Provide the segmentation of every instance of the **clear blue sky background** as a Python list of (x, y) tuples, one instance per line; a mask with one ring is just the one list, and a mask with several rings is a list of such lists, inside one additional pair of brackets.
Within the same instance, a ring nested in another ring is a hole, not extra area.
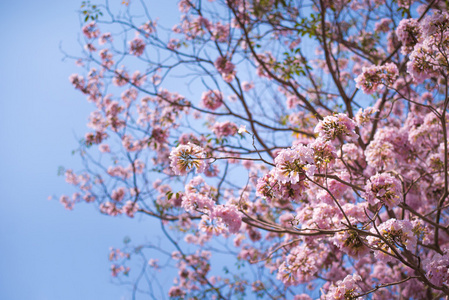
[[(75, 136), (84, 136), (90, 106), (81, 94), (73, 89), (68, 80), (69, 75), (80, 70), (71, 62), (63, 62), (59, 44), (68, 52), (77, 53), (80, 47), (77, 42), (79, 24), (77, 12), (82, 0), (5, 0), (0, 2), (0, 69), (0, 191), (0, 299), (13, 300), (127, 299), (128, 292), (123, 287), (112, 285), (109, 269), (108, 250), (110, 246), (122, 246), (123, 237), (129, 236), (134, 240), (148, 240), (150, 232), (154, 232), (154, 223), (135, 219), (106, 217), (99, 214), (93, 206), (77, 205), (74, 211), (67, 211), (56, 201), (47, 200), (48, 196), (70, 192), (70, 187), (57, 175), (58, 165), (77, 169), (81, 168), (78, 156), (72, 156), (70, 152), (78, 146)], [(154, 15), (168, 9), (158, 5)], [(176, 7), (176, 0), (170, 0), (171, 7)]]

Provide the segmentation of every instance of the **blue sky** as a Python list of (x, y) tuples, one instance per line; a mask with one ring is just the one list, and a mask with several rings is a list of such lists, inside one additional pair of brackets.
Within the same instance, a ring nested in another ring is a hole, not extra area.
[(56, 196), (70, 192), (70, 188), (57, 173), (59, 165), (76, 169), (81, 167), (77, 156), (72, 156), (71, 151), (77, 147), (77, 137), (83, 136), (90, 107), (82, 95), (71, 87), (67, 77), (79, 69), (70, 61), (62, 62), (62, 54), (59, 49), (60, 43), (67, 52), (76, 53), (80, 50), (76, 39), (79, 33), (79, 23), (76, 11), (80, 7), (81, 0), (45, 0), (35, 1), (19, 0), (15, 1), (0, 1), (0, 36), (2, 43), (0, 50), (0, 136), (2, 143), (0, 150), (0, 189), (2, 193), (0, 215), (0, 299), (14, 300), (93, 299), (124, 299), (128, 293), (125, 288), (111, 284), (109, 269), (108, 250), (110, 246), (121, 246), (124, 237), (129, 236), (134, 240), (145, 239), (146, 233), (155, 226), (152, 222), (135, 219), (106, 217), (99, 214), (93, 206), (79, 205), (72, 211), (67, 211), (56, 201), (46, 200), (51, 194)]

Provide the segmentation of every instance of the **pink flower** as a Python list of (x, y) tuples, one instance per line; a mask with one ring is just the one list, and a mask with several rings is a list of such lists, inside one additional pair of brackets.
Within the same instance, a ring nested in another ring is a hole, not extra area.
[(205, 183), (204, 179), (199, 176), (195, 176), (186, 186), (185, 189), (185, 193), (182, 197), (182, 206), (186, 211), (191, 212), (197, 210), (208, 212), (212, 211), (214, 206), (214, 201), (210, 198), (211, 194), (212, 188)]
[(106, 202), (101, 204), (100, 204), (99, 208), (102, 213), (112, 216), (116, 216), (122, 213), (120, 209), (118, 209), (115, 203), (110, 202)]
[(321, 248), (315, 250), (308, 248), (304, 243), (303, 245), (297, 246), (292, 249), (284, 261), (280, 265), (278, 269), (277, 279), (281, 280), (286, 286), (296, 285), (309, 282), (314, 279), (318, 271), (324, 257), (320, 257)]
[(168, 293), (168, 294), (170, 297), (174, 297), (183, 298), (185, 296), (185, 292), (181, 289), (182, 288), (178, 286), (175, 286), (171, 287)]
[(344, 252), (353, 257), (360, 258), (369, 253), (370, 249), (365, 245), (366, 241), (364, 237), (360, 236), (356, 231), (346, 230), (334, 235), (333, 239), (334, 244), (338, 247)]
[(345, 114), (340, 113), (335, 115), (330, 116), (326, 116), (323, 120), (319, 121), (318, 125), (315, 127), (314, 132), (319, 134), (319, 138), (321, 138), (325, 141), (333, 141), (340, 137), (349, 141), (357, 141), (358, 136), (355, 132), (356, 123)]
[(294, 184), (290, 182), (283, 183), (275, 178), (275, 169), (274, 169), (258, 180), (256, 190), (258, 196), (265, 198), (270, 205), (274, 207), (285, 208), (291, 206), (291, 201), (299, 201), (304, 197), (303, 193), (306, 189), (307, 185), (304, 181), (300, 181)]
[(230, 233), (237, 233), (239, 230), (241, 226), (242, 222), (241, 217), (241, 213), (236, 209), (238, 208), (234, 205), (216, 205), (218, 206), (214, 206), (213, 212), (210, 216), (211, 219), (218, 218), (220, 218), (223, 223), (226, 224)]
[(336, 149), (332, 143), (324, 141), (323, 139), (319, 138), (317, 138), (313, 143), (309, 144), (309, 147), (314, 150), (314, 160), (317, 167), (320, 168), (333, 165), (334, 161), (337, 156)]
[(432, 283), (438, 286), (442, 286), (444, 284), (448, 285), (449, 281), (449, 253), (447, 249), (443, 255), (435, 253), (431, 259), (427, 259), (422, 263), (427, 271), (426, 275)]
[(122, 208), (122, 213), (124, 213), (131, 218), (133, 218), (135, 214), (138, 210), (139, 208), (138, 204), (133, 202), (134, 201), (127, 201), (125, 205)]
[(106, 33), (105, 33), (100, 36), (99, 40), (99, 44), (102, 45), (106, 44), (107, 42), (111, 43), (113, 40), (112, 36), (110, 32)]
[(217, 137), (218, 138), (220, 138), (228, 136), (232, 136), (236, 134), (238, 130), (236, 124), (233, 123), (229, 121), (224, 121), (226, 122), (216, 123), (215, 123), (212, 130)]
[(116, 190), (112, 191), (111, 198), (116, 201), (118, 202), (122, 200), (124, 200), (123, 199), (125, 195), (126, 191), (124, 187), (119, 187), (121, 188), (115, 189)]
[(385, 18), (383, 18), (375, 24), (375, 31), (382, 32), (388, 32), (390, 29), (391, 19)]
[[(367, 239), (368, 243), (373, 247), (375, 257), (385, 262), (389, 262), (394, 261), (394, 253), (389, 245), (395, 246), (396, 250), (400, 252), (399, 247), (403, 247), (410, 251), (414, 251), (417, 244), (417, 238), (413, 231), (414, 227), (410, 221), (406, 220), (397, 220), (393, 218), (377, 226), (377, 230), (373, 227), (370, 231), (374, 236), (368, 236)], [(384, 240), (376, 237), (379, 233), (383, 236)], [(389, 242), (387, 244), (384, 239)]]
[(391, 209), (398, 205), (402, 198), (402, 186), (400, 181), (394, 177), (387, 173), (380, 174), (378, 173), (371, 177), (366, 186), (364, 195), (367, 199), (370, 204), (374, 205), (379, 202), (381, 202)]
[(213, 39), (211, 40), (215, 40), (220, 43), (224, 43), (228, 41), (229, 33), (229, 25), (224, 25), (219, 22), (217, 22), (217, 23), (213, 25), (212, 34), (211, 38)]
[(114, 85), (119, 86), (123, 86), (125, 85), (130, 81), (128, 73), (124, 70), (123, 69), (119, 69), (115, 71), (115, 75), (112, 81)]
[(401, 50), (403, 54), (408, 54), (413, 51), (414, 46), (422, 40), (422, 29), (420, 25), (417, 20), (413, 19), (404, 19), (400, 21), (400, 22), (396, 30), (396, 34), (399, 40), (402, 44)]
[(157, 22), (155, 21), (150, 21), (152, 20), (148, 21), (138, 28), (145, 32), (144, 36), (145, 35), (147, 37), (151, 34), (155, 32), (156, 32)]
[(221, 74), (224, 80), (229, 83), (234, 79), (235, 75), (235, 66), (227, 57), (223, 57), (221, 56), (219, 57), (218, 57), (214, 63), (214, 64), (216, 68)]
[(100, 32), (95, 23), (96, 22), (92, 22), (90, 23), (85, 25), (82, 29), (83, 34), (89, 39), (97, 38), (99, 36)]
[[(335, 300), (342, 300), (355, 299), (356, 295), (362, 292), (362, 291), (357, 282), (362, 280), (360, 275), (354, 274), (356, 275), (347, 275), (342, 281), (340, 280), (335, 283), (335, 285), (332, 285), (329, 290), (324, 297), (324, 299)], [(362, 297), (357, 299), (363, 299)]]
[(362, 72), (355, 80), (357, 88), (362, 89), (364, 93), (368, 94), (372, 94), (383, 86), (392, 86), (398, 77), (398, 71), (397, 66), (393, 63), (388, 63), (382, 66), (372, 66), (368, 68), (364, 67), (362, 68)]
[(285, 149), (281, 151), (275, 159), (275, 163), (276, 165), (274, 173), (275, 178), (283, 183), (289, 182), (295, 184), (305, 179), (305, 175), (309, 176), (313, 176), (316, 169), (314, 163), (313, 154), (314, 156), (313, 150), (301, 144), (297, 146), (289, 149)]
[(366, 125), (364, 124), (369, 124), (374, 117), (375, 116), (371, 116), (377, 112), (379, 110), (373, 107), (368, 107), (364, 109), (360, 108), (355, 117), (356, 122), (359, 127)]
[(193, 144), (189, 143), (186, 145), (180, 145), (176, 148), (172, 148), (170, 155), (170, 165), (173, 171), (177, 175), (184, 175), (191, 171), (194, 168), (196, 168), (196, 173), (203, 173), (207, 165), (206, 160), (205, 161), (206, 156), (205, 151), (200, 147)]
[(134, 39), (129, 42), (130, 46), (130, 48), (129, 53), (134, 55), (137, 56), (141, 56), (143, 53), (145, 49), (145, 44), (143, 40), (138, 37), (135, 37)]
[(223, 95), (220, 91), (216, 90), (211, 90), (202, 93), (201, 102), (202, 106), (206, 108), (211, 110), (215, 110), (219, 108), (223, 103)]

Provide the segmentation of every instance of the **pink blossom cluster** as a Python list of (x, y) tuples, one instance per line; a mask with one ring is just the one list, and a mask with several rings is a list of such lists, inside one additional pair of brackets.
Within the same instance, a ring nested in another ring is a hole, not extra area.
[(333, 203), (331, 204), (319, 201), (318, 197), (316, 200), (307, 205), (303, 205), (302, 207), (298, 209), (296, 219), (300, 227), (305, 230), (316, 228), (325, 229), (330, 229), (337, 228), (341, 227), (341, 224), (343, 216), (341, 212), (337, 206)]
[(129, 42), (129, 44), (130, 48), (129, 53), (136, 56), (140, 56), (144, 53), (145, 47), (145, 43), (141, 38), (137, 37), (134, 38), (134, 39)]
[(138, 204), (132, 201), (127, 201), (123, 206), (119, 207), (120, 204), (115, 202), (111, 202), (107, 201), (100, 204), (99, 208), (101, 213), (112, 216), (116, 216), (121, 214), (123, 213), (125, 214), (129, 217), (133, 218), (135, 214), (138, 210), (139, 208)]
[(378, 173), (371, 177), (367, 183), (365, 188), (365, 192), (364, 196), (366, 197), (368, 202), (372, 205), (374, 205), (380, 202), (385, 205), (390, 209), (395, 207), (399, 204), (402, 199), (402, 185), (399, 180), (388, 173)]
[(200, 147), (193, 144), (189, 143), (186, 145), (180, 145), (172, 150), (169, 157), (170, 161), (170, 166), (175, 175), (184, 175), (191, 171), (194, 167), (196, 169), (196, 173), (203, 173), (207, 165), (206, 158), (206, 154), (204, 150)]
[(157, 21), (153, 21), (152, 20), (148, 21), (138, 28), (140, 29), (145, 33), (145, 37), (149, 37), (149, 35), (155, 32), (156, 32), (157, 25)]
[[(207, 39), (210, 33), (210, 40), (220, 43), (224, 43), (228, 42), (229, 37), (230, 33), (230, 24), (224, 24), (219, 21), (215, 23), (208, 19), (200, 15), (193, 17), (188, 17), (183, 14), (181, 23), (173, 27), (173, 32), (180, 34), (184, 34), (185, 40), (196, 40)], [(185, 1), (181, 1), (179, 5), (181, 12), (188, 11), (192, 5)]]
[(198, 225), (198, 229), (199, 229), (208, 236), (214, 236), (212, 235), (218, 236), (226, 233), (226, 228), (224, 223), (219, 219), (210, 217), (209, 215), (201, 215), (201, 220)]
[(158, 194), (156, 198), (156, 202), (158, 206), (162, 209), (169, 209), (179, 207), (181, 206), (183, 193), (180, 192), (174, 193), (170, 185), (168, 184), (162, 184), (162, 181), (160, 179), (153, 182), (153, 188)]
[(112, 216), (116, 216), (121, 214), (122, 212), (120, 208), (118, 207), (116, 203), (107, 201), (100, 204), (99, 208), (101, 213)]
[(181, 46), (180, 40), (179, 39), (171, 38), (167, 44), (167, 48), (171, 50), (176, 50), (180, 48)]
[(213, 129), (212, 129), (217, 138), (220, 138), (228, 136), (232, 136), (236, 134), (238, 130), (237, 125), (234, 123), (229, 121), (226, 121), (222, 122), (218, 122), (213, 125)]
[(210, 90), (206, 92), (203, 92), (201, 99), (201, 105), (206, 108), (211, 110), (215, 110), (222, 106), (223, 102), (223, 95), (220, 91), (216, 90)]
[(399, 40), (403, 44), (401, 49), (403, 54), (408, 54), (412, 52), (415, 45), (421, 41), (422, 41), (423, 32), (421, 27), (417, 20), (413, 19), (404, 19), (400, 21), (400, 22), (396, 30), (396, 34)]
[(84, 78), (78, 74), (71, 74), (69, 78), (70, 81), (75, 88), (76, 89), (82, 91), (83, 93), (87, 93), (86, 89), (85, 88), (85, 83), (86, 85)]
[(362, 89), (365, 94), (371, 94), (379, 90), (383, 86), (392, 86), (398, 77), (398, 71), (397, 66), (393, 63), (388, 63), (382, 66), (372, 66), (368, 68), (364, 67), (362, 68), (362, 72), (355, 80), (357, 88)]
[(227, 24), (221, 24), (220, 22), (216, 22), (218, 23), (213, 24), (213, 28), (211, 30), (211, 38), (216, 41), (220, 43), (224, 43), (228, 41), (229, 35), (229, 25)]
[(264, 176), (258, 179), (256, 190), (257, 190), (257, 195), (266, 199), (268, 203), (274, 207), (278, 207), (282, 208), (291, 206), (291, 201), (298, 201), (303, 198), (303, 194), (308, 184), (304, 181), (300, 181), (294, 184), (290, 182), (283, 183), (275, 178), (275, 168), (268, 173)]
[(129, 74), (123, 69), (119, 69), (115, 71), (115, 72), (113, 80), (112, 79), (113, 84), (120, 87), (126, 85), (130, 80)]
[[(102, 34), (99, 39), (99, 45), (103, 45), (109, 42), (110, 43), (114, 42), (113, 41), (113, 40), (112, 36), (110, 32), (109, 32)], [(105, 50), (107, 49), (102, 49)]]
[(424, 36), (428, 36), (438, 34), (444, 34), (449, 27), (449, 14), (446, 12), (441, 13), (435, 12), (434, 13), (430, 15), (423, 19), (422, 26)]
[(130, 268), (129, 267), (125, 267), (121, 265), (119, 265), (113, 264), (111, 267), (111, 273), (112, 277), (116, 277), (121, 273), (125, 274), (123, 275), (128, 275)]
[(191, 212), (198, 210), (207, 213), (212, 211), (215, 204), (214, 200), (212, 198), (213, 191), (212, 187), (207, 184), (202, 177), (196, 175), (185, 187), (185, 193), (182, 198), (182, 206), (186, 211)]
[(181, 24), (174, 26), (172, 30), (176, 33), (184, 33), (185, 39), (190, 40), (198, 39), (204, 36), (212, 30), (212, 24), (210, 20), (201, 16), (197, 16), (190, 18), (183, 14)]
[(125, 205), (122, 206), (122, 213), (126, 214), (128, 217), (133, 218), (135, 214), (138, 210), (139, 209), (139, 205), (135, 202), (130, 200), (126, 202)]
[(126, 189), (124, 187), (120, 187), (112, 191), (111, 198), (115, 201), (119, 202), (122, 201), (125, 196), (126, 192)]
[(316, 168), (314, 164), (314, 151), (310, 148), (301, 144), (300, 144), (292, 148), (284, 149), (279, 153), (275, 159), (275, 163), (276, 167), (273, 175), (275, 179), (283, 183), (291, 182), (291, 184), (295, 184), (305, 179), (307, 174), (309, 177), (314, 175)]
[(336, 174), (336, 175), (341, 181), (334, 179), (326, 179), (325, 183), (327, 187), (328, 191), (323, 189), (316, 192), (316, 196), (318, 201), (330, 204), (334, 204), (334, 198), (340, 199), (344, 197), (344, 195), (349, 188), (344, 182), (350, 182), (350, 174), (346, 171), (341, 172)]
[(327, 300), (345, 300), (360, 299), (364, 299), (364, 297), (356, 297), (362, 290), (357, 282), (362, 281), (362, 277), (357, 274), (352, 275), (348, 275), (342, 280), (337, 281), (334, 285), (331, 286), (329, 290), (323, 298)]
[(387, 18), (384, 18), (380, 20), (375, 24), (375, 31), (380, 32), (388, 32), (390, 29), (391, 19)]
[(337, 152), (335, 146), (330, 142), (328, 142), (320, 138), (318, 138), (308, 146), (314, 150), (314, 157), (315, 165), (316, 165), (318, 169), (329, 167), (331, 167), (335, 161), (335, 160), (337, 156)]
[(258, 76), (260, 77), (271, 78), (270, 74), (269, 74), (264, 66), (269, 68), (267, 69), (271, 70), (269, 69), (274, 66), (277, 62), (275, 58), (272, 54), (271, 52), (264, 52), (266, 53), (256, 55), (258, 56), (255, 59), (258, 66), (256, 71)]
[(370, 249), (366, 245), (366, 239), (359, 234), (353, 230), (345, 230), (335, 234), (332, 240), (339, 249), (347, 254), (352, 257), (360, 258), (369, 253)]
[(390, 170), (393, 165), (395, 164), (395, 160), (396, 154), (394, 147), (388, 140), (380, 139), (374, 139), (368, 146), (365, 152), (366, 160), (369, 166), (370, 166), (377, 170)]
[(315, 128), (313, 132), (318, 133), (319, 137), (325, 141), (334, 141), (340, 137), (348, 141), (357, 141), (358, 136), (355, 132), (356, 125), (355, 121), (351, 119), (345, 114), (340, 113), (335, 115), (327, 116), (322, 120), (321, 119)]
[(449, 251), (446, 250), (443, 255), (435, 253), (432, 258), (426, 259), (423, 263), (424, 267), (427, 271), (426, 275), (432, 283), (438, 286), (442, 286), (443, 284), (447, 285), (449, 282)]
[(107, 171), (107, 172), (110, 176), (117, 177), (125, 179), (129, 178), (132, 175), (129, 169), (126, 169), (122, 166), (119, 165), (115, 166), (110, 166)]
[(323, 263), (324, 257), (319, 254), (317, 249), (311, 249), (304, 245), (300, 245), (291, 249), (289, 254), (286, 258), (281, 264), (278, 269), (277, 278), (283, 282), (287, 286), (296, 285), (308, 282), (314, 279), (315, 275), (319, 268), (319, 265)]
[(359, 127), (361, 127), (367, 124), (370, 124), (371, 122), (374, 118), (373, 113), (374, 115), (377, 111), (378, 113), (378, 109), (374, 107), (368, 107), (364, 109), (360, 108), (355, 117), (356, 122)]
[(218, 219), (226, 225), (230, 233), (237, 233), (241, 227), (242, 221), (242, 217), (236, 206), (231, 204), (225, 205), (218, 205), (214, 206), (213, 210), (210, 215), (210, 219)]
[(72, 210), (76, 201), (72, 201), (67, 195), (63, 195), (59, 198), (59, 202), (63, 205), (65, 209), (70, 210)]
[(100, 33), (100, 31), (96, 25), (95, 21), (90, 23), (86, 24), (82, 29), (83, 34), (89, 39), (93, 39), (98, 37)]
[(117, 260), (125, 258), (128, 259), (130, 258), (130, 254), (125, 252), (123, 252), (119, 249), (117, 249), (112, 247), (108, 250), (110, 250), (109, 257), (109, 261), (117, 261)]
[(178, 286), (173, 286), (169, 289), (168, 293), (169, 297), (176, 298), (180, 298), (180, 299), (184, 298), (186, 293), (182, 287)]
[(182, 13), (188, 13), (191, 8), (192, 5), (190, 1), (186, 0), (182, 0), (178, 2), (178, 10)]
[(436, 13), (425, 18), (420, 27), (423, 38), (414, 46), (413, 50), (410, 54), (409, 61), (407, 64), (407, 71), (417, 83), (420, 83), (427, 79), (447, 72), (448, 66), (446, 59), (449, 53), (447, 45), (449, 44), (449, 15), (446, 13)]
[(141, 74), (140, 71), (136, 70), (133, 74), (131, 79), (131, 83), (134, 85), (139, 87), (143, 85), (147, 78), (145, 74)]
[(413, 78), (417, 83), (421, 83), (425, 80), (429, 78), (434, 76), (438, 76), (439, 65), (436, 59), (439, 55), (440, 50), (435, 47), (437, 43), (436, 41), (430, 38), (427, 38), (421, 43), (415, 46), (414, 51), (410, 55), (410, 60), (407, 64), (407, 71)]
[(169, 134), (168, 130), (156, 125), (152, 130), (151, 133), (151, 137), (159, 144), (163, 144), (167, 142), (169, 135)]
[(378, 171), (388, 171), (401, 163), (406, 163), (406, 160), (412, 148), (409, 142), (410, 134), (414, 131), (406, 128), (385, 127), (377, 130), (373, 140), (369, 144), (365, 151), (366, 161), (372, 168)]
[(106, 68), (109, 68), (113, 66), (114, 64), (113, 56), (107, 49), (103, 49), (99, 51), (99, 55), (102, 61), (102, 65)]
[(98, 131), (94, 133), (92, 132), (86, 133), (85, 138), (85, 144), (89, 146), (93, 144), (101, 144), (108, 136), (108, 134), (104, 132), (100, 132)]
[(228, 232), (233, 233), (237, 233), (240, 228), (242, 223), (241, 214), (233, 203), (228, 203), (225, 205), (216, 205), (213, 199), (214, 195), (213, 190), (199, 175), (190, 181), (186, 186), (185, 193), (182, 199), (182, 206), (186, 211), (191, 212), (197, 211), (203, 213), (199, 227), (202, 231), (208, 235), (219, 235)]
[(434, 148), (439, 145), (441, 141), (437, 137), (435, 133), (442, 134), (441, 127), (435, 114), (430, 112), (424, 115), (420, 115), (410, 120), (414, 123), (408, 128), (409, 131), (408, 136), (408, 140), (412, 146), (416, 149), (423, 148)]
[(228, 83), (232, 82), (232, 81), (235, 77), (236, 73), (235, 69), (235, 65), (232, 63), (230, 58), (221, 56), (215, 60), (214, 65), (215, 67), (221, 75), (224, 81)]
[[(394, 261), (397, 256), (392, 247), (398, 251), (398, 247), (402, 247), (412, 252), (414, 251), (417, 244), (417, 237), (413, 231), (414, 227), (410, 221), (406, 220), (399, 220), (392, 218), (371, 229), (370, 232), (375, 235), (369, 236), (368, 235), (367, 240), (369, 244), (374, 250), (374, 256), (378, 259), (384, 262), (389, 262)], [(382, 237), (382, 239), (377, 237), (379, 233)]]
[(73, 194), (71, 198), (66, 195), (62, 195), (59, 199), (59, 201), (66, 209), (71, 210), (73, 209), (75, 204), (83, 200), (88, 203), (93, 202), (97, 199), (91, 192), (93, 185), (97, 183), (92, 181), (90, 175), (87, 173), (82, 173), (77, 175), (73, 170), (69, 169), (64, 172), (66, 182), (74, 186), (79, 190)]
[(208, 251), (197, 251), (196, 253), (189, 255), (182, 255), (178, 252), (174, 252), (172, 255), (172, 259), (178, 260), (177, 264), (178, 272), (178, 278), (175, 282), (176, 285), (170, 288), (169, 296), (181, 298), (185, 297), (186, 291), (196, 291), (200, 289), (200, 287), (209, 283), (214, 282), (212, 278), (208, 275), (211, 269), (210, 259), (211, 253)]

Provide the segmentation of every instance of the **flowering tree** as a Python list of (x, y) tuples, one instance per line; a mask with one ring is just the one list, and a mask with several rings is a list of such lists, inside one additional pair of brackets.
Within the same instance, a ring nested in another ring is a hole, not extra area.
[[(151, 285), (153, 273), (165, 266), (176, 266), (178, 272), (168, 293), (171, 298), (204, 298), (227, 299), (246, 296), (277, 299), (357, 299), (438, 299), (449, 295), (449, 180), (448, 176), (449, 18), (445, 1), (397, 0), (310, 1), (280, 0), (180, 0), (180, 22), (170, 29), (160, 26), (143, 3), (125, 3), (115, 10), (108, 5), (82, 4), (84, 56), (76, 58), (86, 73), (72, 75), (69, 80), (94, 106), (88, 125), (90, 129), (78, 149), (86, 169), (78, 171), (65, 170), (66, 181), (78, 189), (72, 197), (62, 195), (59, 201), (69, 209), (82, 200), (98, 207), (101, 213), (109, 215), (146, 216), (160, 220), (162, 231), (171, 245), (171, 251), (154, 243), (111, 250), (112, 275), (119, 278), (131, 274), (128, 258), (145, 257), (145, 267), (135, 271), (133, 292), (156, 294)], [(227, 266), (214, 269), (214, 255), (226, 255)], [(153, 258), (148, 260), (155, 250), (168, 257), (164, 265)]]

